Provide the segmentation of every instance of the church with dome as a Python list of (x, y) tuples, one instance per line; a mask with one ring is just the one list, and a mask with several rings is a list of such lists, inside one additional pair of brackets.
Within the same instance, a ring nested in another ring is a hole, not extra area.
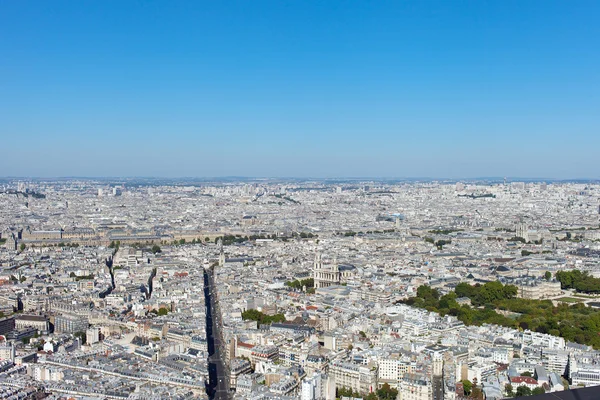
[(314, 287), (317, 288), (323, 288), (336, 285), (342, 285), (355, 275), (357, 270), (355, 266), (347, 264), (338, 264), (334, 258), (333, 264), (323, 264), (321, 254), (317, 253), (315, 257), (313, 269)]

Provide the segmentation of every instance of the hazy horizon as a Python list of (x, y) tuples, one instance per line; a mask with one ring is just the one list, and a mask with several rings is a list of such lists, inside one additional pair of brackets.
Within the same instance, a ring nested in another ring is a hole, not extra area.
[(507, 183), (523, 181), (530, 182), (566, 182), (589, 181), (600, 181), (600, 178), (580, 177), (561, 178), (545, 177), (529, 177), (523, 176), (519, 177), (481, 176), (461, 177), (425, 176), (421, 177), (417, 176), (246, 176), (242, 175), (220, 176), (124, 176), (0, 176), (0, 180), (16, 180), (20, 179), (41, 180), (73, 180), (77, 179), (102, 180), (132, 180), (136, 179), (153, 180), (228, 180), (232, 181), (257, 180), (320, 180), (324, 181), (335, 180), (346, 180), (351, 181), (362, 180), (385, 181), (403, 180), (410, 181), (502, 181), (506, 179)]

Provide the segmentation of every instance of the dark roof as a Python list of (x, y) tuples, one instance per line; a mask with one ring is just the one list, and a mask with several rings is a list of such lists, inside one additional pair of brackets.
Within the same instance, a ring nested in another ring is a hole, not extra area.
[(528, 399), (535, 400), (595, 400), (600, 399), (600, 386), (592, 386), (592, 387), (570, 390), (549, 393), (533, 396), (528, 397)]
[(356, 269), (357, 268), (353, 265), (347, 264), (340, 264), (338, 267), (339, 270), (342, 271), (347, 271)]
[(16, 317), (17, 320), (34, 321), (46, 321), (47, 319), (47, 318), (43, 316), (29, 315), (20, 315)]

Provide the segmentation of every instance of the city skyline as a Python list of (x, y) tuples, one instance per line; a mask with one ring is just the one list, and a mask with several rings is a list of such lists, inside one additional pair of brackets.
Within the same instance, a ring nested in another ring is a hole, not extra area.
[(45, 181), (62, 180), (66, 181), (77, 180), (97, 180), (101, 182), (114, 183), (142, 180), (150, 183), (154, 182), (160, 185), (164, 182), (197, 183), (224, 182), (235, 183), (254, 182), (258, 183), (265, 182), (310, 182), (310, 181), (331, 183), (340, 182), (389, 182), (443, 182), (447, 183), (466, 182), (477, 184), (498, 184), (503, 183), (507, 184), (520, 182), (531, 183), (539, 183), (543, 182), (552, 183), (597, 183), (600, 178), (576, 177), (565, 178), (543, 177), (509, 176), (504, 177), (496, 176), (471, 176), (455, 177), (433, 176), (333, 176), (329, 177), (311, 176), (182, 176), (129, 176), (124, 175), (120, 176), (0, 176), (0, 181), (4, 180), (8, 182), (17, 180), (32, 181)]
[(5, 3), (0, 6), (0, 35), (10, 39), (0, 43), (3, 58), (0, 69), (5, 78), (0, 93), (0, 134), (3, 144), (0, 173), (7, 176), (313, 176), (320, 177), (387, 176), (438, 177), (507, 176), (567, 178), (599, 178), (595, 151), (600, 145), (598, 111), (599, 58), (593, 50), (599, 46), (598, 2), (517, 2), (458, 3), (454, 2), (310, 3), (257, 2), (216, 4), (184, 2), (173, 5), (154, 3), (55, 2)]

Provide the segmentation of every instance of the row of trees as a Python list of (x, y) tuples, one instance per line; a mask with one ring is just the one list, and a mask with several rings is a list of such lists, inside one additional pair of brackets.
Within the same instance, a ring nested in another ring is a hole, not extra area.
[(600, 279), (590, 276), (588, 272), (575, 269), (570, 271), (560, 271), (556, 273), (556, 278), (561, 284), (561, 289), (574, 289), (579, 292), (588, 293), (600, 293)]
[(498, 300), (503, 300), (515, 298), (518, 292), (518, 288), (513, 285), (504, 285), (501, 283), (496, 281), (486, 283), (483, 285), (475, 285), (473, 286), (463, 282), (458, 284), (455, 290), (457, 297), (468, 297), (474, 306), (480, 306), (494, 302)]
[(358, 391), (354, 391), (350, 388), (340, 388), (336, 389), (336, 398), (346, 397), (355, 398), (362, 398), (365, 400), (395, 400), (398, 395), (398, 390), (390, 387), (386, 382), (382, 387), (374, 392), (369, 393), (365, 395), (361, 395)]
[(433, 230), (430, 230), (429, 233), (441, 235), (449, 235), (450, 233), (463, 231), (463, 229), (437, 229)]
[(301, 290), (305, 285), (307, 289), (312, 288), (314, 288), (314, 279), (312, 278), (306, 278), (308, 279), (290, 281), (286, 282), (285, 285), (294, 289), (296, 289)]
[(276, 314), (272, 316), (263, 313), (255, 309), (249, 309), (243, 312), (242, 311), (242, 316), (243, 320), (251, 320), (256, 321), (260, 324), (267, 324), (285, 322), (286, 320), (284, 314)]
[(505, 390), (507, 397), (524, 397), (534, 395), (544, 394), (545, 392), (544, 387), (537, 387), (533, 389), (523, 385), (517, 387), (516, 392), (511, 384), (505, 384)]

